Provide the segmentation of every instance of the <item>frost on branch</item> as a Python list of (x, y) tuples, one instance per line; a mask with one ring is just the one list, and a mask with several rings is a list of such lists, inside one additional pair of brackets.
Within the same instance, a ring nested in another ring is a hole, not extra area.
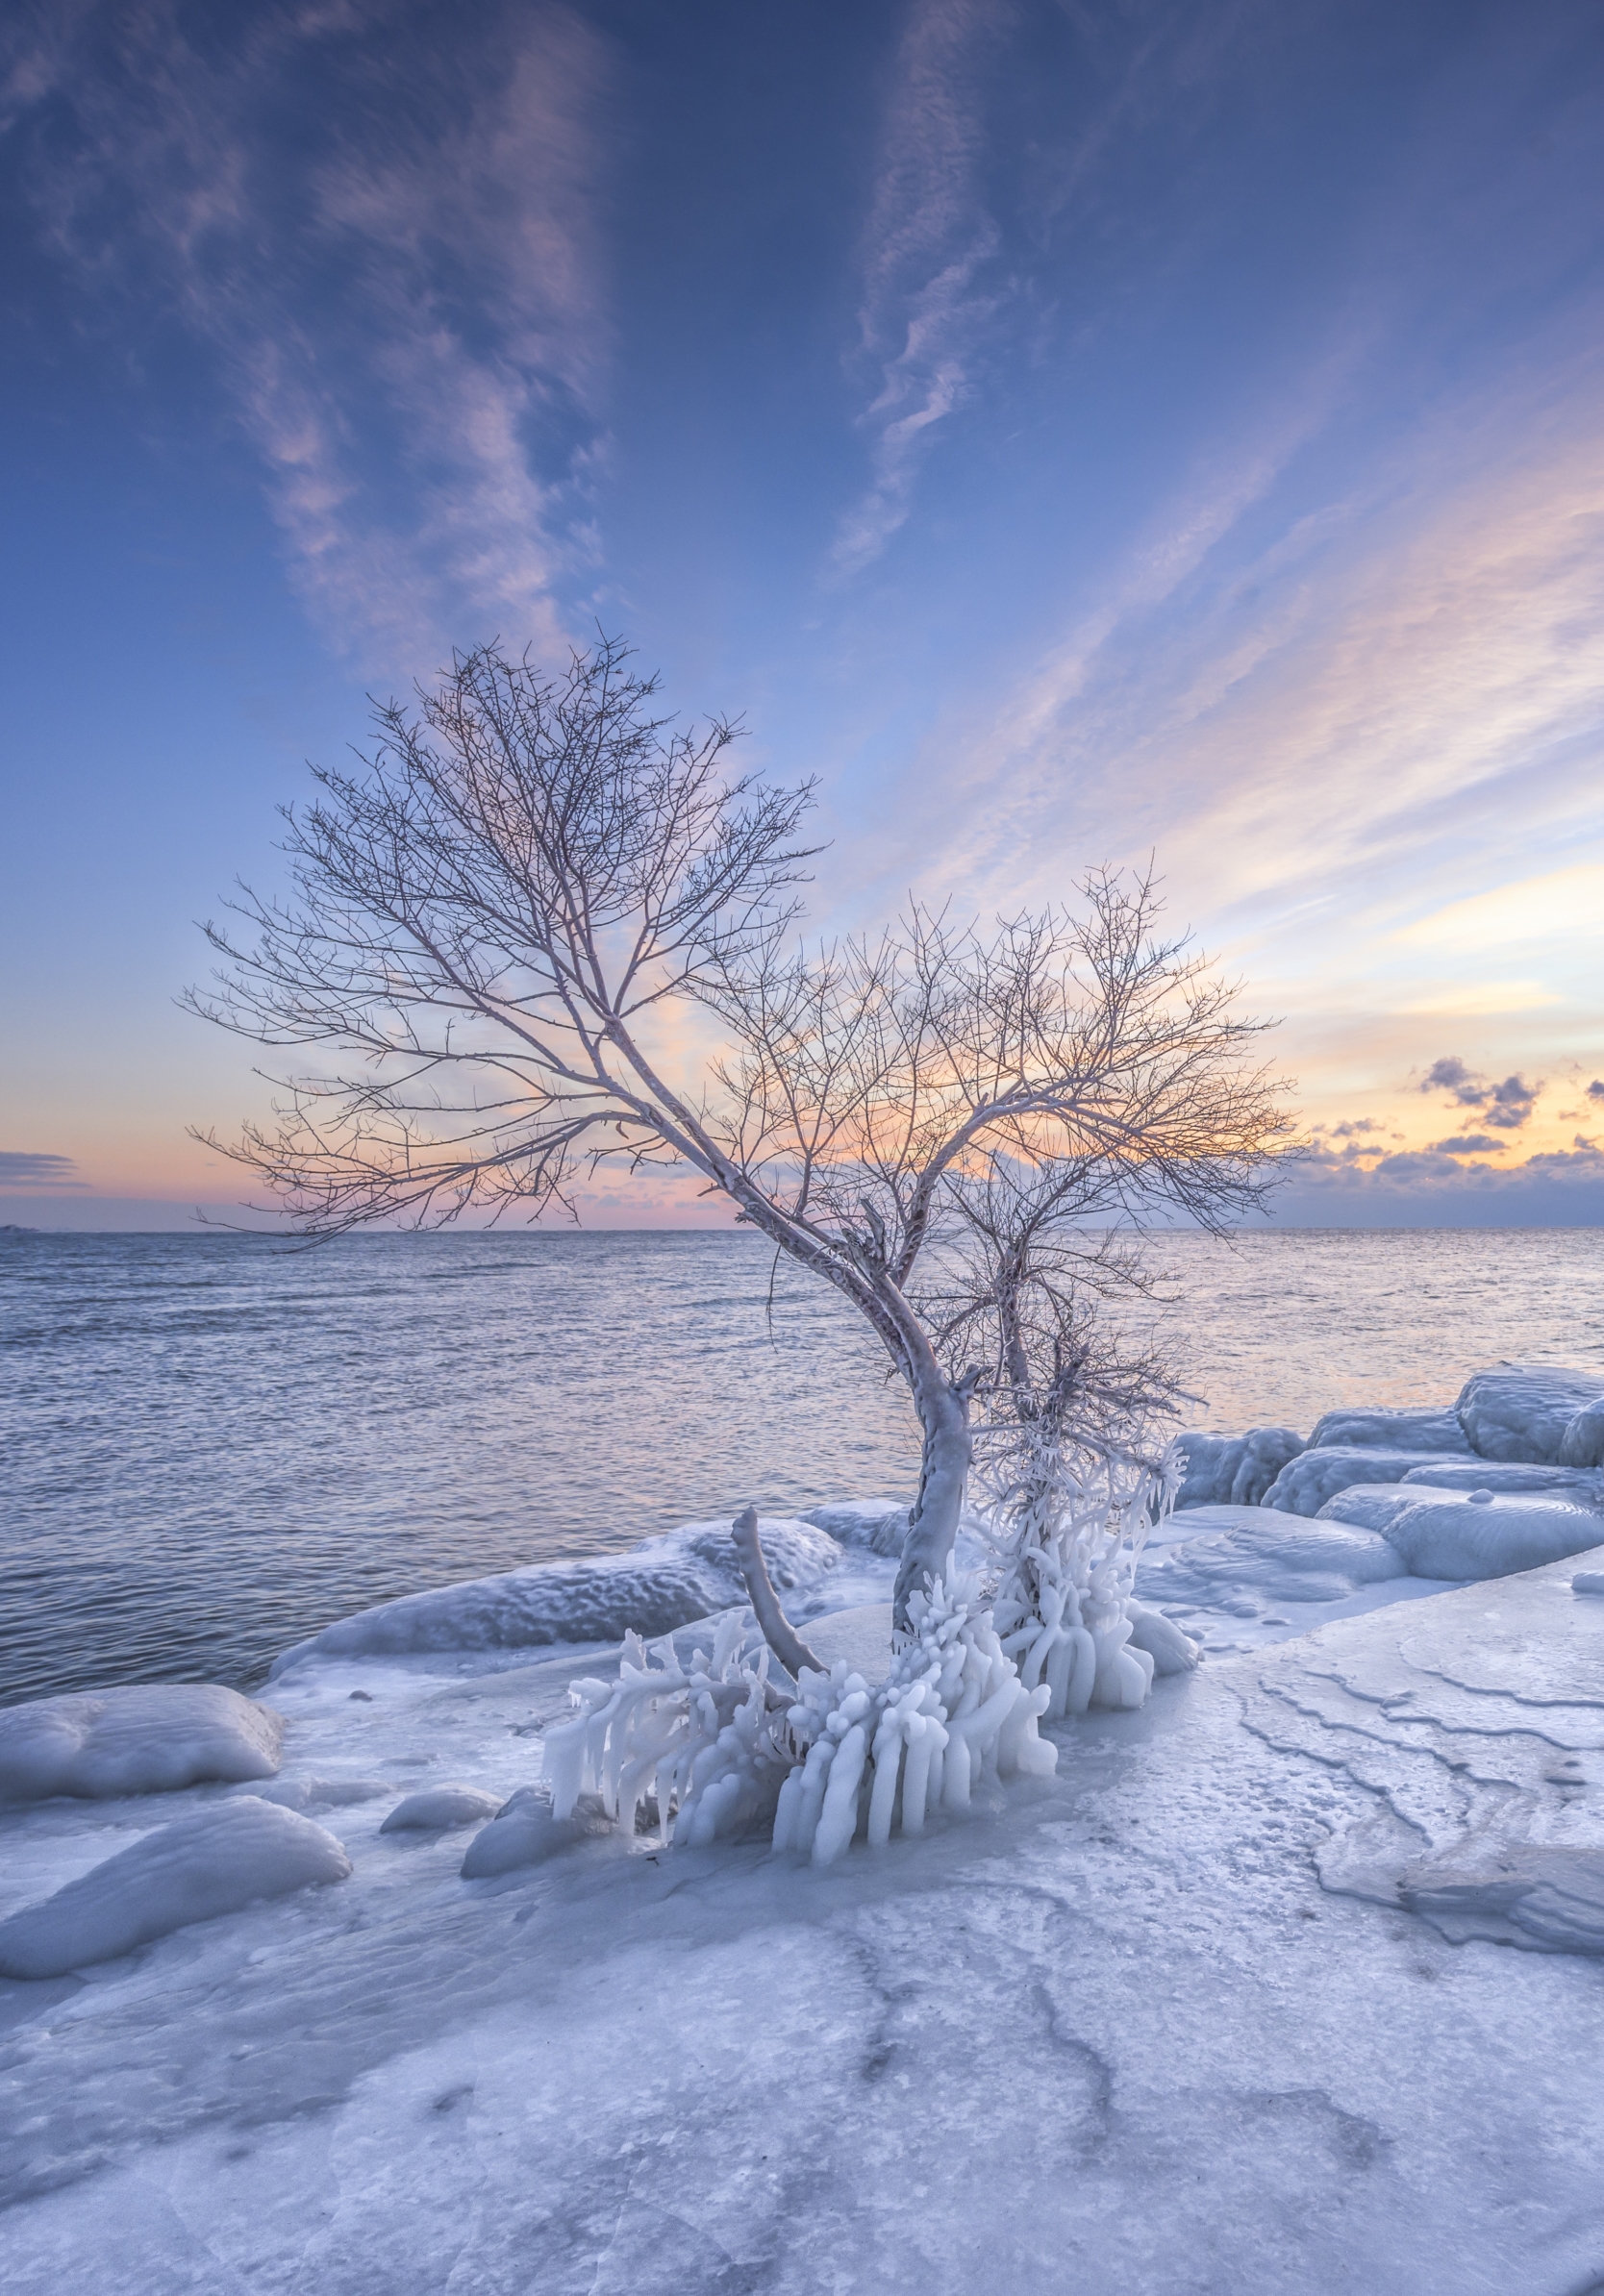
[(720, 1620), (711, 1657), (699, 1651), (683, 1667), (667, 1641), (650, 1649), (629, 1635), (617, 1683), (583, 1679), (570, 1686), (576, 1716), (547, 1732), (544, 1761), (555, 1817), (568, 1816), (582, 1791), (594, 1791), (622, 1832), (633, 1835), (640, 1810), (654, 1809), (660, 1839), (700, 1847), (773, 1820), (773, 1845), (828, 1865), (859, 1836), (882, 1847), (894, 1830), (916, 1834), (936, 1809), (962, 1810), (980, 1780), (1052, 1774), (1058, 1755), (1036, 1732), (1050, 1694), (1045, 1685), (1027, 1689), (1000, 1642), (977, 1582), (949, 1570), (939, 1587), (912, 1598), (913, 1632), (884, 1683), (872, 1686), (843, 1660), (827, 1673), (803, 1666), (796, 1690), (770, 1680), (768, 1648), (750, 1649), (747, 1618), (734, 1611)]
[(1027, 1690), (1000, 1642), (975, 1579), (960, 1577), (951, 1563), (939, 1585), (910, 1597), (911, 1635), (884, 1683), (873, 1688), (840, 1660), (828, 1677), (805, 1671), (789, 1725), (809, 1748), (782, 1786), (774, 1825), (774, 1848), (811, 1854), (815, 1865), (828, 1865), (862, 1833), (871, 1848), (883, 1847), (894, 1828), (916, 1834), (933, 1809), (963, 1809), (980, 1779), (1053, 1774), (1058, 1751), (1039, 1738), (1037, 1725), (1048, 1700), (1044, 1689)]
[(633, 1633), (626, 1635), (617, 1683), (584, 1678), (569, 1686), (576, 1717), (547, 1731), (543, 1773), (550, 1785), (554, 1817), (567, 1818), (583, 1791), (594, 1791), (622, 1832), (633, 1836), (639, 1813), (654, 1805), (660, 1839), (702, 1846), (766, 1818), (796, 1753), (786, 1725), (790, 1690), (769, 1681), (768, 1648), (747, 1652), (748, 1617), (731, 1610), (717, 1624), (711, 1657), (699, 1650), (682, 1666), (669, 1639), (649, 1648)]
[(1015, 1460), (1022, 1471), (1000, 1492), (993, 1519), (1003, 1572), (993, 1614), (1002, 1648), (1016, 1664), (1026, 1689), (1045, 1685), (1044, 1714), (1050, 1720), (1097, 1707), (1134, 1709), (1143, 1704), (1155, 1675), (1184, 1672), (1197, 1663), (1198, 1647), (1163, 1615), (1137, 1603), (1133, 1591), (1136, 1567), (1150, 1530), (1173, 1506), (1174, 1478), (1124, 1448), (1100, 1451), (1064, 1439), (1051, 1414), (1017, 1428)]

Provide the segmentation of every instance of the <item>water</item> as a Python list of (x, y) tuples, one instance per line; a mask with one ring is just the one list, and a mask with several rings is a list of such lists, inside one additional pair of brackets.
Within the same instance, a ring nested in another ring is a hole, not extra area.
[[(831, 1498), (913, 1491), (916, 1432), (904, 1395), (882, 1377), (875, 1343), (830, 1290), (782, 1271), (771, 1328), (764, 1310), (770, 1255), (748, 1235), (508, 1235), (354, 1238), (312, 1253), (244, 1236), (28, 1235), (0, 1238), (0, 1700), (137, 1679), (210, 1679), (253, 1685), (280, 1649), (359, 1607), (522, 1562), (618, 1551), (689, 1517), (730, 1514), (753, 1496), (773, 1512)], [(1206, 1401), (1192, 1424), (1311, 1424), (1337, 1403), (1450, 1401), (1469, 1370), (1503, 1357), (1604, 1364), (1604, 1230), (1262, 1233), (1229, 1247), (1191, 1235), (1167, 1240), (1182, 1297), (1170, 1316)]]

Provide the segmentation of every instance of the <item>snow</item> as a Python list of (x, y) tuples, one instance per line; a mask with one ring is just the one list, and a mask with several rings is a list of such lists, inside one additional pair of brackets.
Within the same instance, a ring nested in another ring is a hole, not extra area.
[[(1473, 1374), (1462, 1390), (1455, 1410), (1473, 1449), (1489, 1460), (1593, 1465), (1597, 1460), (1582, 1457), (1588, 1430), (1599, 1423), (1589, 1408), (1604, 1396), (1604, 1373), (1508, 1363)], [(1576, 1456), (1566, 1450), (1566, 1434), (1580, 1417)]]
[(409, 1795), (393, 1808), (381, 1826), (381, 1833), (443, 1831), (494, 1818), (502, 1806), (499, 1796), (470, 1785), (442, 1784)]
[[(741, 1600), (745, 1594), (728, 1522), (699, 1522), (640, 1545), (625, 1555), (578, 1563), (535, 1566), (395, 1599), (338, 1623), (280, 1657), (271, 1679), (306, 1658), (410, 1656), (443, 1652), (519, 1650), (558, 1643), (608, 1642), (632, 1629), (651, 1639)], [(842, 1542), (807, 1519), (759, 1516), (759, 1528), (773, 1582), (782, 1593), (812, 1585), (841, 1564)], [(843, 1514), (861, 1526), (865, 1519), (849, 1509)]]
[(1290, 1429), (1266, 1426), (1238, 1436), (1189, 1431), (1176, 1438), (1182, 1477), (1175, 1502), (1178, 1510), (1215, 1504), (1254, 1505), (1263, 1499), (1287, 1462), (1305, 1448), (1302, 1438)]
[(1456, 1410), (1451, 1408), (1416, 1410), (1379, 1410), (1348, 1407), (1323, 1413), (1309, 1439), (1309, 1448), (1350, 1447), (1420, 1453), (1467, 1454), (1471, 1448)]
[[(1598, 1859), (1604, 1844), (1604, 1602), (1576, 1599), (1576, 1562), (1374, 1609), (1159, 1682), (1140, 1710), (1093, 1712), (1053, 1730), (1059, 1764), (873, 1856), (859, 1848), (820, 1871), (742, 1841), (667, 1853), (576, 1828), (539, 1859), (461, 1880), (462, 1835), (383, 1835), (384, 1802), (353, 1803), (341, 1819), (352, 1878), (181, 1929), (79, 1979), (0, 1985), (0, 2161), (9, 2296), (340, 2288), (343, 2296), (421, 2296), (441, 2289), (679, 2296), (679, 2290), (912, 2288), (956, 2296), (991, 2284), (1165, 2296), (1576, 2296), (1604, 2264)], [(292, 1778), (474, 1783), (514, 1804), (473, 1837), (538, 1831), (540, 1730), (564, 1710), (573, 1651), (314, 1658), (280, 1678)], [(154, 1806), (39, 1803), (8, 1813), (0, 1896), (14, 1902)], [(1288, 1568), (1341, 1526), (1246, 1508)], [(1324, 1546), (1319, 1563), (1374, 1599), (1419, 1581), (1363, 1582), (1354, 1548)], [(251, 1803), (204, 1784), (153, 1808), (209, 1815)]]
[(340, 1843), (310, 1819), (254, 1797), (238, 1797), (175, 1819), (63, 1884), (45, 1901), (15, 1912), (0, 1925), (0, 1977), (30, 1980), (47, 1979), (118, 1957), (178, 1930), (316, 1884), (345, 1880), (353, 1870)]
[(251, 1781), (271, 1778), (279, 1767), (282, 1731), (278, 1714), (221, 1685), (138, 1685), (33, 1701), (0, 1711), (0, 1802), (31, 1801), (61, 1795), (93, 1798), (178, 1789), (204, 1780)]
[(1323, 1506), (1351, 1484), (1378, 1484), (1401, 1482), (1413, 1469), (1437, 1463), (1432, 1454), (1414, 1451), (1331, 1447), (1306, 1451), (1287, 1464), (1262, 1501), (1266, 1508), (1315, 1517)]

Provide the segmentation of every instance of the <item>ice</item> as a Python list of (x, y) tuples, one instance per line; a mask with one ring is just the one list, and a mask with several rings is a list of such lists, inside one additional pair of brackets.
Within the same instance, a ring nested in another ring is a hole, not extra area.
[(1578, 1595), (1592, 1596), (1604, 1595), (1604, 1572), (1594, 1571), (1584, 1571), (1575, 1574), (1571, 1581), (1572, 1591)]
[[(1489, 1460), (1590, 1465), (1599, 1463), (1599, 1455), (1586, 1456), (1600, 1426), (1600, 1415), (1590, 1409), (1604, 1396), (1604, 1372), (1569, 1370), (1547, 1366), (1508, 1363), (1473, 1374), (1462, 1390), (1455, 1410), (1473, 1449)], [(1566, 1439), (1574, 1423), (1578, 1432), (1574, 1449), (1567, 1447)]]
[(340, 1842), (305, 1816), (255, 1797), (235, 1797), (164, 1825), (61, 1887), (43, 1903), (25, 1908), (0, 1924), (0, 1975), (13, 1979), (46, 1980), (120, 1956), (182, 1928), (317, 1884), (345, 1880), (353, 1869)]
[(1413, 1468), (1404, 1478), (1405, 1486), (1422, 1485), (1467, 1490), (1485, 1486), (1500, 1496), (1516, 1492), (1541, 1492), (1568, 1497), (1577, 1503), (1604, 1508), (1604, 1474), (1566, 1466), (1518, 1462), (1490, 1461), (1473, 1457), (1463, 1463), (1453, 1462)]
[[(923, 1835), (815, 1869), (746, 1841), (660, 1853), (651, 1837), (564, 1838), (560, 1855), (457, 1875), (497, 1834), (538, 1835), (540, 1731), (564, 1708), (573, 1651), (320, 1658), (288, 1673), (279, 1698), (294, 1777), (481, 1782), (514, 1804), (473, 1837), (382, 1835), (382, 1802), (341, 1815), (352, 1878), (180, 1931), (79, 1981), (0, 1984), (0, 2187), (8, 2296), (265, 2295), (293, 2287), (364, 2296), (587, 2290), (600, 2296), (838, 2289), (1091, 2288), (1099, 2296), (1578, 2296), (1604, 2262), (1604, 1997), (1592, 1937), (1604, 1781), (1604, 1602), (1573, 1594), (1599, 1556), (1407, 1601), (1158, 1682), (1140, 1710), (1092, 1711), (1053, 1731), (1058, 1769), (930, 1813)], [(0, 1884), (80, 1862), (150, 1806), (47, 1803), (6, 1812)], [(1296, 1543), (1341, 1526), (1244, 1509), (1204, 1539), (1244, 1528)], [(198, 1785), (187, 1805), (203, 1813), (248, 1804)], [(1408, 1579), (1360, 1585), (1355, 1602), (1420, 1587)]]
[[(614, 1641), (630, 1629), (651, 1639), (745, 1598), (728, 1521), (695, 1523), (615, 1557), (580, 1563), (530, 1567), (391, 1600), (336, 1624), (275, 1660), (271, 1679), (307, 1660), (513, 1650), (554, 1644)], [(760, 1517), (760, 1531), (774, 1585), (784, 1592), (814, 1586), (841, 1563), (842, 1547), (828, 1532), (802, 1518)]]
[(1266, 1508), (1308, 1516), (1316, 1516), (1322, 1507), (1350, 1484), (1382, 1484), (1400, 1481), (1414, 1467), (1436, 1463), (1434, 1454), (1410, 1451), (1329, 1447), (1306, 1452), (1288, 1463), (1262, 1501)]
[(501, 1808), (501, 1797), (472, 1785), (447, 1784), (425, 1789), (406, 1797), (386, 1816), (380, 1831), (385, 1834), (413, 1831), (437, 1832), (492, 1819)]
[(1498, 1497), (1486, 1491), (1423, 1497), (1402, 1509), (1388, 1525), (1386, 1535), (1416, 1576), (1459, 1581), (1476, 1581), (1502, 1577), (1581, 1553), (1600, 1543), (1604, 1521), (1597, 1511), (1546, 1496)]
[(1288, 1461), (1305, 1449), (1303, 1439), (1290, 1429), (1267, 1426), (1239, 1436), (1188, 1431), (1176, 1438), (1176, 1455), (1183, 1473), (1174, 1506), (1178, 1510), (1215, 1504), (1252, 1505), (1262, 1500)]
[(1582, 1407), (1568, 1422), (1560, 1445), (1559, 1460), (1566, 1464), (1581, 1468), (1594, 1468), (1604, 1465), (1604, 1397)]
[(1274, 1603), (1323, 1603), (1340, 1601), (1366, 1586), (1403, 1577), (1410, 1566), (1385, 1536), (1341, 1523), (1289, 1517), (1275, 1510), (1241, 1510), (1236, 1525), (1166, 1549), (1138, 1569), (1138, 1590), (1145, 1601), (1166, 1610), (1184, 1607), (1189, 1610), (1246, 1601), (1253, 1610), (1252, 1596)]
[(283, 1779), (253, 1789), (262, 1800), (303, 1813), (319, 1809), (346, 1808), (392, 1794), (393, 1782), (378, 1779), (315, 1776)]
[(1471, 1448), (1454, 1408), (1401, 1410), (1345, 1408), (1328, 1411), (1319, 1419), (1309, 1440), (1309, 1448), (1349, 1447), (1389, 1451), (1467, 1453)]
[(537, 1865), (581, 1840), (613, 1834), (613, 1823), (598, 1796), (581, 1794), (569, 1814), (561, 1820), (554, 1815), (546, 1789), (524, 1786), (508, 1799), (489, 1825), (484, 1827), (469, 1845), (459, 1872), (464, 1880), (489, 1879)]
[(97, 1798), (177, 1790), (205, 1780), (238, 1782), (270, 1779), (280, 1766), (282, 1728), (278, 1713), (221, 1685), (135, 1685), (32, 1701), (0, 1711), (0, 1803), (61, 1797)]

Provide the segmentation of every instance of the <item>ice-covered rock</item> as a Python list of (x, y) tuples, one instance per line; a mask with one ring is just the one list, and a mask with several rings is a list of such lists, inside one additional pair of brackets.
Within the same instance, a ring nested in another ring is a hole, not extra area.
[[(571, 1564), (534, 1566), (394, 1599), (338, 1622), (280, 1657), (271, 1671), (274, 1676), (310, 1658), (395, 1656), (614, 1641), (633, 1630), (650, 1640), (746, 1599), (728, 1522), (703, 1522), (646, 1542), (625, 1555)], [(782, 1592), (815, 1583), (840, 1564), (840, 1543), (811, 1521), (793, 1517), (764, 1517), (759, 1529), (773, 1583)]]
[(485, 1793), (483, 1786), (425, 1786), (422, 1793), (411, 1793), (392, 1810), (378, 1832), (384, 1834), (441, 1834), (454, 1825), (481, 1825), (502, 1809), (500, 1793)]
[[(1455, 1411), (1473, 1449), (1488, 1460), (1581, 1464), (1594, 1463), (1577, 1457), (1561, 1460), (1569, 1429), (1604, 1393), (1604, 1373), (1508, 1362), (1471, 1375), (1458, 1398)], [(1586, 1436), (1586, 1426), (1577, 1437), (1579, 1448)]]
[(1577, 1410), (1567, 1425), (1559, 1448), (1559, 1460), (1565, 1465), (1580, 1468), (1596, 1468), (1604, 1465), (1604, 1397), (1600, 1397)]
[(1329, 1447), (1306, 1451), (1287, 1463), (1262, 1500), (1266, 1508), (1311, 1517), (1316, 1516), (1329, 1500), (1352, 1484), (1378, 1485), (1400, 1481), (1416, 1466), (1436, 1464), (1436, 1455), (1415, 1451)]
[(442, 1831), (492, 1819), (502, 1806), (499, 1797), (473, 1786), (451, 1784), (424, 1789), (404, 1798), (387, 1816), (380, 1829), (381, 1834), (413, 1831)]
[(205, 1781), (245, 1782), (271, 1778), (280, 1766), (283, 1728), (279, 1714), (220, 1685), (138, 1685), (31, 1701), (0, 1711), (0, 1802), (27, 1802), (56, 1796), (100, 1798), (175, 1790)]
[(1213, 1504), (1250, 1505), (1261, 1502), (1286, 1464), (1305, 1449), (1303, 1438), (1288, 1428), (1266, 1426), (1237, 1436), (1190, 1430), (1175, 1436), (1173, 1451), (1181, 1474), (1174, 1507), (1179, 1510)]
[(566, 1817), (554, 1816), (548, 1791), (534, 1786), (519, 1788), (472, 1839), (459, 1871), (464, 1880), (488, 1879), (539, 1864), (578, 1841), (613, 1832), (613, 1823), (597, 1795), (582, 1793)]
[[(817, 1527), (844, 1547), (862, 1549), (885, 1558), (900, 1558), (909, 1524), (909, 1506), (886, 1500), (871, 1499), (818, 1507), (804, 1510), (802, 1519)], [(759, 1524), (767, 1555), (767, 1532)]]
[(348, 1879), (353, 1869), (340, 1842), (309, 1818), (253, 1796), (221, 1801), (162, 1827), (0, 1924), (0, 1976), (35, 1980), (52, 1978), (124, 1954), (184, 1927), (316, 1884)]
[(1527, 1492), (1565, 1496), (1579, 1504), (1604, 1507), (1604, 1473), (1566, 1465), (1485, 1460), (1474, 1455), (1463, 1462), (1451, 1461), (1414, 1468), (1403, 1478), (1405, 1485), (1467, 1490), (1486, 1486), (1499, 1495)]
[(1419, 1491), (1408, 1484), (1350, 1485), (1321, 1506), (1315, 1520), (1335, 1522), (1384, 1535), (1397, 1515), (1419, 1499)]
[(1467, 1453), (1471, 1448), (1453, 1407), (1393, 1410), (1361, 1407), (1343, 1407), (1324, 1413), (1309, 1439), (1309, 1449), (1339, 1447), (1392, 1451)]
[(263, 1801), (303, 1813), (315, 1809), (350, 1807), (388, 1795), (394, 1791), (394, 1781), (372, 1778), (348, 1778), (313, 1775), (290, 1779), (281, 1779), (252, 1789)]
[(1604, 1571), (1583, 1571), (1575, 1574), (1570, 1583), (1574, 1593), (1587, 1596), (1604, 1596)]
[(1386, 1535), (1416, 1576), (1441, 1580), (1477, 1581), (1517, 1573), (1580, 1554), (1603, 1543), (1604, 1522), (1596, 1511), (1559, 1499), (1537, 1496), (1497, 1498), (1490, 1490), (1460, 1495), (1444, 1493), (1417, 1500), (1401, 1510), (1389, 1525)]
[(1402, 1577), (1409, 1566), (1386, 1537), (1353, 1526), (1327, 1520), (1312, 1521), (1265, 1509), (1243, 1510), (1232, 1528), (1166, 1549), (1140, 1565), (1136, 1587), (1147, 1603), (1169, 1607), (1225, 1607), (1255, 1596), (1272, 1602), (1325, 1603), (1343, 1599), (1365, 1586)]

